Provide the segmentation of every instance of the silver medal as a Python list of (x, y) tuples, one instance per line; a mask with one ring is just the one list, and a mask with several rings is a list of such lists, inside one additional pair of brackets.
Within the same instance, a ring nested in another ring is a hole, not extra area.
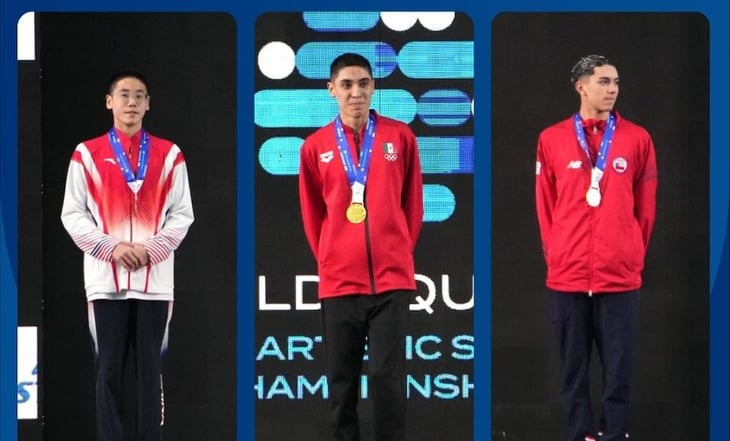
[(590, 187), (586, 194), (586, 200), (589, 206), (594, 207), (599, 207), (601, 200), (601, 194), (599, 188), (595, 187)]

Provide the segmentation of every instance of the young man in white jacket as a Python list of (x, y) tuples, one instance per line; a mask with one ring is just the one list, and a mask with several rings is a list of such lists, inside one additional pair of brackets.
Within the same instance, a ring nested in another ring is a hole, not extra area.
[(65, 228), (75, 243), (84, 253), (84, 277), (88, 308), (89, 327), (95, 350), (96, 370), (96, 401), (98, 441), (122, 441), (122, 382), (125, 361), (130, 345), (136, 354), (137, 441), (160, 441), (164, 417), (162, 372), (162, 359), (166, 349), (174, 295), (174, 251), (180, 244), (194, 219), (185, 160), (179, 147), (172, 142), (147, 133), (142, 126), (144, 115), (151, 107), (147, 80), (141, 73), (129, 70), (116, 73), (112, 78), (106, 98), (106, 107), (113, 114), (113, 126), (107, 133), (79, 144), (72, 154), (68, 172), (61, 218)]

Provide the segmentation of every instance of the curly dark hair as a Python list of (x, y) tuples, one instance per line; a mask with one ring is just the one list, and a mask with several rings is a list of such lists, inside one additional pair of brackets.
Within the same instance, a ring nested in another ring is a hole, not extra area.
[(592, 54), (592, 55), (583, 56), (573, 67), (571, 70), (570, 78), (571, 84), (575, 84), (579, 78), (585, 75), (593, 75), (595, 67), (611, 64), (605, 56)]

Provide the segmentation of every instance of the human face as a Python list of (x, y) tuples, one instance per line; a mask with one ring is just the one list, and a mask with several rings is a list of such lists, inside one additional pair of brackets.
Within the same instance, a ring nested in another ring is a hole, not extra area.
[(595, 118), (605, 117), (614, 107), (619, 91), (619, 79), (617, 70), (612, 64), (595, 67), (593, 75), (586, 75), (580, 78), (576, 83), (575, 87), (581, 98), (581, 114), (585, 113), (584, 117)]
[(129, 135), (136, 133), (141, 128), (144, 115), (149, 109), (149, 97), (144, 83), (133, 77), (129, 77), (118, 80), (110, 94), (106, 95), (106, 108), (112, 111), (114, 122), (116, 128), (123, 131)]
[(328, 84), (328, 89), (331, 95), (337, 100), (339, 108), (339, 113), (344, 123), (351, 127), (358, 129), (367, 119), (369, 112), (372, 96), (374, 92), (374, 80), (365, 68), (358, 66), (349, 66), (341, 69), (334, 78)]

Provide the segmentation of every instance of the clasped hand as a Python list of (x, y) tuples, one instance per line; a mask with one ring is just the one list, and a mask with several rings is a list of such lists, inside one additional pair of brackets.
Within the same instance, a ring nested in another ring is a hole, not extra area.
[(144, 246), (140, 243), (124, 242), (120, 242), (115, 247), (112, 255), (114, 262), (122, 266), (129, 271), (135, 271), (140, 268), (146, 266), (149, 262), (149, 256)]

